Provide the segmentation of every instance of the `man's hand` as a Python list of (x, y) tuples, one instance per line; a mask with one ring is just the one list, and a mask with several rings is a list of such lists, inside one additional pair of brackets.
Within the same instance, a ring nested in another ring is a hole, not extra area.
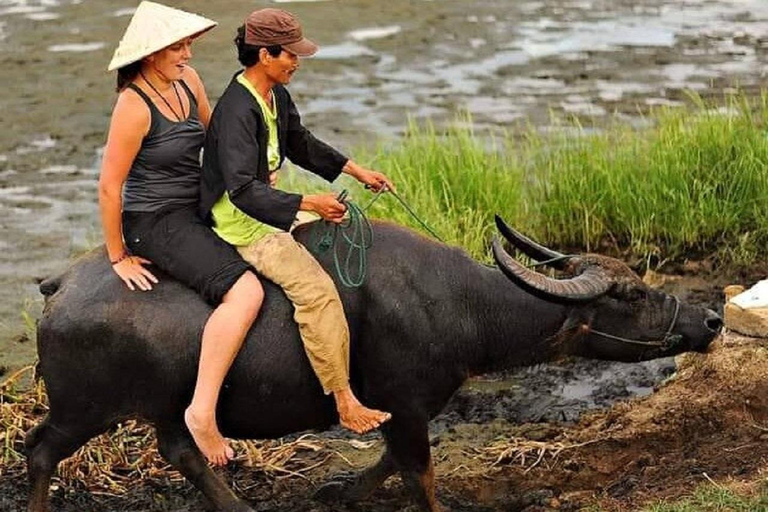
[(377, 192), (383, 189), (396, 191), (394, 186), (387, 176), (380, 172), (368, 169), (361, 166), (350, 160), (344, 165), (343, 172), (344, 172), (352, 176), (360, 182), (373, 190)]
[(320, 194), (303, 196), (299, 209), (303, 211), (311, 211), (316, 213), (325, 220), (336, 223), (341, 223), (346, 212), (346, 207), (343, 203), (339, 202), (334, 194), (329, 193), (327, 194)]

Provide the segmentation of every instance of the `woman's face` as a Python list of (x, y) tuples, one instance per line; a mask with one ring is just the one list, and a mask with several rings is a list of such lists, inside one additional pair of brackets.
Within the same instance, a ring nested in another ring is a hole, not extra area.
[(186, 38), (163, 49), (153, 54), (146, 59), (153, 70), (168, 80), (178, 80), (182, 78), (187, 65), (192, 56), (191, 47), (193, 38)]
[(293, 75), (300, 66), (299, 61), (299, 57), (294, 54), (283, 49), (278, 57), (274, 57), (269, 54), (266, 49), (261, 49), (261, 61), (265, 68), (265, 72), (273, 83), (285, 85), (289, 83)]

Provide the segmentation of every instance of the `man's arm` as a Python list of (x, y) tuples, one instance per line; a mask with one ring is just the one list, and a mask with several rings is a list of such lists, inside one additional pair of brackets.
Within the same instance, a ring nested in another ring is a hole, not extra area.
[(318, 139), (302, 124), (300, 115), (287, 90), (283, 88), (282, 92), (287, 96), (287, 121), (285, 141), (286, 146), (285, 151), (286, 156), (294, 163), (322, 177), (330, 182), (336, 179), (349, 159), (331, 146)]
[(257, 121), (253, 110), (237, 104), (236, 108), (227, 109), (219, 116), (216, 128), (218, 137), (217, 155), (212, 155), (216, 160), (232, 203), (245, 213), (255, 219), (285, 231), (289, 229), (303, 200), (301, 195), (289, 193), (275, 189), (257, 179), (259, 160), (259, 145), (256, 131)]

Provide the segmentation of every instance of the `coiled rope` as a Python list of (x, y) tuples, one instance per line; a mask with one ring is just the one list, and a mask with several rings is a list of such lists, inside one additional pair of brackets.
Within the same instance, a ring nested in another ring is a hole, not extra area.
[(311, 244), (319, 254), (325, 253), (329, 250), (333, 250), (333, 260), (338, 277), (343, 285), (350, 288), (355, 288), (361, 286), (365, 279), (367, 268), (367, 250), (371, 247), (373, 239), (373, 232), (372, 227), (364, 212), (353, 202), (345, 200), (348, 213), (344, 220), (339, 224), (328, 221), (318, 222), (312, 233), (313, 239)]
[(340, 196), (341, 200), (347, 207), (348, 212), (344, 220), (339, 224), (328, 221), (318, 222), (313, 230), (310, 244), (320, 255), (332, 249), (335, 268), (340, 281), (343, 285), (350, 288), (360, 287), (364, 282), (367, 271), (367, 251), (373, 243), (373, 227), (365, 214), (375, 202), (386, 192), (392, 194), (410, 215), (438, 240), (443, 241), (413, 210), (396, 192), (384, 187), (376, 192), (372, 200), (363, 208), (346, 198), (346, 190)]

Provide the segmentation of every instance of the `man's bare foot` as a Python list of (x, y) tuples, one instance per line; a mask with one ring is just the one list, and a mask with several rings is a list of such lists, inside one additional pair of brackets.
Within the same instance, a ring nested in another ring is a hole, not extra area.
[(226, 465), (228, 461), (234, 458), (234, 451), (229, 445), (220, 433), (214, 421), (201, 421), (199, 417), (190, 408), (185, 409), (184, 417), (185, 423), (197, 446), (209, 462), (217, 466), (221, 466)]
[(391, 418), (391, 414), (386, 412), (368, 408), (362, 405), (349, 388), (334, 392), (336, 403), (341, 425), (346, 428), (359, 434), (363, 434), (380, 426)]

